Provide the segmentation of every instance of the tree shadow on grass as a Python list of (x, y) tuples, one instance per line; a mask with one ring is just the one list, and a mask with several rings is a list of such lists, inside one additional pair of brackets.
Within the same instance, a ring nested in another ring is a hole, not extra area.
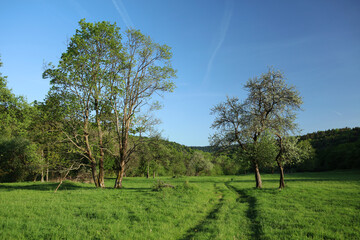
[[(21, 183), (9, 183), (1, 184), (0, 182), (0, 191), (8, 191), (23, 190), (46, 191), (55, 191), (59, 184), (58, 182), (44, 183), (37, 183), (23, 182)], [(85, 190), (114, 190), (114, 188), (112, 187), (106, 187), (105, 189), (97, 188), (92, 184), (84, 184), (68, 181), (64, 181), (59, 188), (58, 191)], [(151, 188), (147, 188), (139, 187), (141, 188), (127, 187), (126, 186), (121, 189), (117, 189), (118, 192), (127, 191), (147, 193), (151, 192), (152, 190)]]
[[(357, 179), (347, 178), (291, 178), (287, 179), (285, 174), (285, 183), (288, 182), (319, 182), (336, 181), (358, 181)], [(279, 182), (279, 179), (263, 179), (263, 182)]]
[(237, 192), (239, 193), (241, 201), (247, 202), (249, 206), (246, 213), (247, 218), (251, 220), (251, 229), (253, 234), (252, 235), (253, 239), (262, 239), (263, 233), (262, 227), (258, 219), (257, 202), (256, 198), (252, 196), (245, 194), (247, 193), (243, 190), (238, 190)]
[(152, 192), (152, 189), (150, 188), (140, 188), (126, 187), (122, 187), (124, 188), (118, 190), (123, 191), (127, 191), (142, 192)]
[[(352, 177), (347, 178), (343, 177), (321, 178), (287, 178), (285, 174), (285, 182), (317, 182), (336, 181), (357, 181), (359, 180)], [(236, 183), (240, 183), (255, 182), (255, 180), (238, 180), (234, 179), (232, 182)], [(279, 179), (267, 179), (262, 178), (262, 182), (279, 182)]]
[[(14, 183), (0, 184), (0, 190), (6, 190), (10, 191), (15, 190), (26, 190), (47, 191), (55, 191), (55, 190), (59, 184), (60, 183), (52, 182), (50, 183)], [(80, 184), (69, 181), (64, 181), (61, 185), (58, 191), (67, 190), (88, 190), (95, 189), (95, 186), (89, 184), (85, 185), (85, 184), (80, 185)]]
[(249, 180), (242, 180), (236, 179), (232, 179), (231, 182), (245, 183), (249, 183), (248, 182), (254, 183), (254, 180), (253, 179)]
[[(206, 216), (206, 217), (201, 220), (197, 225), (187, 231), (183, 237), (180, 240), (196, 239), (196, 234), (200, 232), (211, 232), (211, 229), (208, 229), (207, 227), (211, 221), (212, 221), (216, 220), (216, 216), (223, 205), (223, 192), (215, 186), (216, 190), (220, 192), (221, 193), (221, 197), (218, 202)], [(214, 238), (210, 238), (208, 239), (212, 239)]]
[(256, 198), (248, 194), (247, 193), (244, 189), (239, 190), (229, 184), (229, 182), (224, 183), (228, 188), (234, 192), (236, 192), (238, 196), (237, 201), (241, 203), (246, 203), (248, 204), (248, 208), (246, 212), (247, 219), (248, 218), (251, 222), (251, 226), (250, 226), (252, 233), (251, 239), (262, 239), (263, 235), (263, 230), (258, 218), (257, 203), (257, 202)]

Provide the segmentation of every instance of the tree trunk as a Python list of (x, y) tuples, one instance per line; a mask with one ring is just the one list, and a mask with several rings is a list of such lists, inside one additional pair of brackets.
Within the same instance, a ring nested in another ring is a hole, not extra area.
[(104, 177), (104, 167), (103, 158), (100, 158), (99, 163), (99, 169), (98, 182), (98, 186), (102, 188), (105, 188)]
[(257, 163), (256, 162), (254, 168), (255, 176), (256, 184), (256, 188), (261, 189), (262, 187), (261, 174), (260, 176), (259, 168)]
[(282, 157), (283, 151), (283, 141), (282, 137), (278, 134), (277, 135), (279, 139), (279, 145), (280, 149), (279, 152), (276, 157), (276, 161), (278, 165), (280, 176), (280, 178), (279, 189), (283, 189), (285, 186), (284, 177), (284, 173), (282, 164), (282, 160), (283, 156)]
[(96, 170), (96, 162), (91, 162), (92, 177), (96, 187), (99, 187), (96, 175), (97, 175)]
[(156, 173), (155, 175), (155, 171), (153, 171), (153, 178), (154, 180)]
[[(42, 163), (41, 170), (41, 182), (44, 182), (44, 166)], [(44, 159), (44, 150), (42, 150), (41, 152), (42, 162)]]
[(149, 173), (150, 170), (149, 163), (148, 161), (147, 168), (147, 178), (149, 178), (150, 172)]
[(281, 189), (285, 188), (284, 175), (283, 167), (279, 161), (278, 164), (280, 175), (280, 179), (279, 188)]
[(117, 168), (117, 175), (115, 183), (114, 188), (119, 189), (123, 188), (122, 187), (122, 181), (124, 176), (126, 157), (127, 159), (127, 150), (126, 152), (127, 146), (127, 138), (125, 141), (124, 139), (121, 145), (120, 145), (121, 147), (119, 153), (120, 151), (120, 157)]
[(41, 177), (41, 182), (44, 182), (44, 170), (42, 166)]
[(115, 189), (119, 189), (122, 188), (121, 174), (121, 170), (117, 170), (116, 179), (114, 187)]
[(124, 173), (125, 162), (123, 161), (121, 161), (119, 169), (117, 171), (117, 175), (114, 187), (116, 189), (121, 189), (123, 187), (122, 184)]
[[(128, 119), (126, 108), (124, 107), (122, 126), (121, 130), (117, 127), (118, 138), (119, 144), (119, 161), (117, 165), (118, 165), (117, 176), (115, 183), (114, 188), (119, 189), (123, 188), (122, 187), (122, 182), (124, 175), (125, 168), (125, 164), (128, 159), (128, 141), (130, 125), (130, 121)], [(131, 111), (129, 114), (131, 115)], [(117, 122), (118, 124), (118, 119)]]
[(99, 100), (95, 99), (96, 121), (97, 123), (99, 142), (100, 152), (99, 166), (98, 185), (99, 187), (104, 188), (105, 188), (104, 177), (104, 157), (103, 134), (101, 126), (99, 110), (98, 101)]
[(50, 181), (49, 180), (49, 146), (47, 143), (47, 147), (46, 162), (47, 162), (46, 165), (46, 182)]
[(96, 165), (96, 161), (92, 154), (92, 150), (90, 146), (89, 139), (89, 132), (88, 128), (89, 124), (89, 111), (87, 108), (85, 111), (84, 130), (84, 137), (86, 148), (86, 153), (90, 162), (92, 171), (92, 176), (94, 183), (96, 187), (99, 187), (97, 176)]
[(49, 180), (49, 168), (47, 163), (46, 174), (46, 182), (50, 181)]

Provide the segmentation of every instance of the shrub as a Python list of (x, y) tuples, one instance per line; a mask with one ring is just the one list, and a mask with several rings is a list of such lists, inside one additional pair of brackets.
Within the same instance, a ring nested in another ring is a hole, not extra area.
[(0, 139), (0, 182), (11, 182), (24, 181), (30, 176), (36, 173), (39, 163), (40, 158), (36, 152), (36, 146), (28, 140), (21, 137), (18, 137), (10, 139)]
[(165, 188), (174, 188), (174, 186), (170, 184), (163, 182), (165, 181), (158, 180), (157, 183), (156, 181), (152, 187), (152, 190), (155, 191), (162, 191), (164, 187)]

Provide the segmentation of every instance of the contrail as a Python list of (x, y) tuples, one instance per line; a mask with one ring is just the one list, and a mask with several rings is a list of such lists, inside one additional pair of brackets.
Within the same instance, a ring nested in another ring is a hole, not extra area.
[(203, 84), (207, 82), (208, 82), (209, 75), (211, 71), (213, 63), (218, 51), (221, 47), (223, 43), (226, 36), (227, 32), (230, 22), (232, 15), (232, 7), (228, 6), (230, 5), (228, 4), (227, 8), (223, 17), (221, 27), (220, 33), (220, 37), (218, 42), (210, 58), (208, 63), (206, 72), (205, 76), (203, 80)]
[(129, 16), (124, 5), (123, 4), (121, 0), (119, 0), (119, 6), (115, 0), (112, 0), (113, 4), (120, 15), (123, 21), (128, 29), (134, 28), (134, 25)]

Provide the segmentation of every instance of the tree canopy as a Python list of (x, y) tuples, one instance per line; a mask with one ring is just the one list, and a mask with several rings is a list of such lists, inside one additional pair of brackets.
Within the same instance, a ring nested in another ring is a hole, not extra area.
[[(136, 147), (135, 143), (129, 144), (129, 133), (135, 134), (145, 132), (153, 122), (143, 111), (149, 103), (153, 94), (173, 90), (174, 86), (172, 80), (175, 76), (175, 71), (171, 66), (171, 61), (172, 54), (168, 46), (155, 43), (150, 37), (143, 35), (140, 31), (131, 29), (126, 31), (123, 38), (118, 27), (114, 24), (107, 22), (87, 23), (84, 19), (79, 22), (80, 27), (70, 41), (67, 51), (63, 53), (57, 67), (51, 65), (44, 73), (44, 78), (50, 78), (52, 86), (49, 96), (50, 101), (60, 105), (64, 114), (61, 127), (69, 142), (73, 144), (78, 153), (88, 160), (91, 166), (94, 180), (97, 186), (104, 187), (104, 159), (106, 150), (116, 158), (117, 179), (114, 187), (120, 189), (125, 167)], [(106, 145), (105, 133), (117, 137), (116, 147), (112, 149)], [(99, 164), (99, 173), (96, 177), (97, 171), (96, 164)]]
[(243, 150), (249, 152), (250, 160), (255, 173), (256, 187), (261, 189), (262, 185), (259, 167), (264, 158), (257, 155), (265, 151), (259, 151), (258, 143), (261, 138), (266, 139), (264, 135), (266, 133), (274, 134), (280, 138), (296, 130), (296, 125), (294, 121), (296, 117), (295, 110), (299, 110), (302, 103), (301, 98), (295, 88), (286, 84), (284, 75), (279, 71), (269, 67), (269, 71), (259, 76), (248, 80), (244, 86), (248, 93), (248, 97), (244, 101), (240, 101), (237, 97), (227, 97), (226, 101), (215, 106), (211, 111), (216, 117), (212, 127), (218, 131), (211, 137), (212, 145), (219, 146), (223, 146), (236, 144)]

